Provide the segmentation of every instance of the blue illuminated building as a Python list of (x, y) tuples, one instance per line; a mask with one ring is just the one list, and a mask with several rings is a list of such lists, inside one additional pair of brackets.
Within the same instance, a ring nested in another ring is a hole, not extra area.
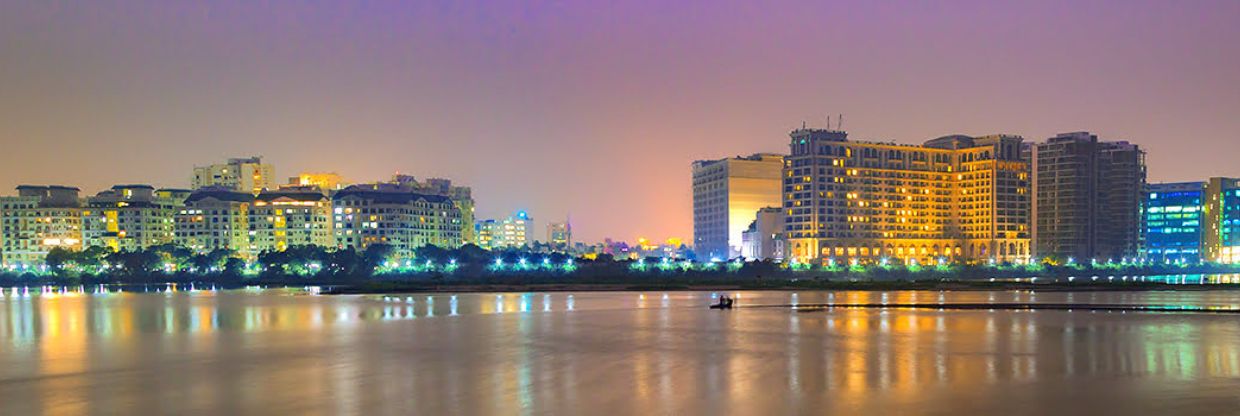
[(1144, 214), (1143, 229), (1144, 241), (1143, 257), (1150, 261), (1161, 262), (1198, 262), (1202, 257), (1203, 224), (1202, 217), (1204, 182), (1185, 182), (1183, 183), (1166, 183), (1149, 185), (1143, 208)]

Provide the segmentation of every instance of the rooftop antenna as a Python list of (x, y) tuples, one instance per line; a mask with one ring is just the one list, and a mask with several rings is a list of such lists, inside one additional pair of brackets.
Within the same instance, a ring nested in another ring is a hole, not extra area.
[(826, 122), (826, 129), (829, 130), (831, 129), (830, 124), (830, 116), (828, 115)]
[(803, 123), (802, 129), (806, 129), (806, 123), (804, 120)]
[(843, 130), (842, 127), (842, 113), (838, 115), (837, 129), (841, 131)]

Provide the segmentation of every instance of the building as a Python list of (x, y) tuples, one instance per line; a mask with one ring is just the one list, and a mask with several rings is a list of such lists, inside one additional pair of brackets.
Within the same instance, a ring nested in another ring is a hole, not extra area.
[(195, 167), (191, 185), (195, 189), (207, 187), (221, 187), (241, 192), (246, 192), (256, 195), (264, 189), (276, 189), (276, 182), (273, 165), (262, 163), (261, 157), (256, 156), (248, 158), (232, 158), (223, 164)]
[(480, 221), (475, 226), (479, 237), (479, 246), (488, 249), (523, 248), (533, 242), (531, 233), (534, 228), (534, 220), (524, 211), (519, 211), (502, 220), (489, 219)]
[(17, 187), (18, 196), (0, 198), (0, 262), (9, 269), (42, 265), (47, 254), (54, 248), (82, 250), (82, 222), (78, 188), (57, 185), (45, 186), (22, 185)]
[(1034, 212), (1035, 224), (1034, 237), (1037, 256), (1064, 260), (1073, 259), (1105, 261), (1137, 256), (1140, 251), (1141, 207), (1145, 194), (1145, 153), (1138, 146), (1125, 142), (1104, 142), (1087, 132), (1061, 134), (1033, 147), (1031, 155), (1034, 166)]
[(286, 187), (274, 191), (270, 190), (260, 193), (256, 198), (249, 212), (249, 249), (252, 254), (275, 251), (282, 251), (290, 247), (307, 246), (335, 247), (334, 238), (331, 200), (317, 184), (295, 187)]
[(557, 250), (562, 250), (567, 251), (572, 247), (571, 226), (568, 222), (556, 222), (547, 224), (547, 235), (546, 240), (552, 249)]
[(454, 202), (446, 196), (414, 192), (407, 187), (389, 183), (351, 185), (335, 193), (332, 198), (334, 228), (336, 245), (341, 248), (350, 248), (360, 251), (374, 244), (385, 244), (392, 247), (397, 256), (410, 257), (416, 248), (429, 245), (451, 248), (462, 246), (462, 224), (461, 213)]
[(1216, 177), (1208, 180), (1205, 184), (1204, 194), (1202, 198), (1202, 256), (1205, 261), (1230, 264), (1240, 263), (1240, 179)]
[(114, 251), (136, 251), (159, 245), (168, 244), (174, 242), (174, 216), (180, 210), (187, 195), (173, 190), (164, 190), (160, 192), (148, 185), (116, 185), (87, 199), (86, 207), (82, 211), (83, 238), (85, 247), (106, 247)]
[(185, 199), (184, 204), (174, 217), (174, 243), (197, 253), (204, 253), (216, 250), (228, 250), (244, 254), (248, 252), (249, 244), (249, 212), (255, 201), (253, 194), (222, 187), (207, 187), (196, 190)]
[(324, 192), (329, 192), (342, 189), (348, 185), (341, 175), (334, 172), (304, 172), (295, 177), (288, 178), (288, 186), (297, 187), (313, 186)]
[(785, 241), (782, 236), (784, 227), (784, 220), (783, 209), (776, 207), (766, 207), (757, 211), (756, 216), (742, 235), (743, 245), (741, 256), (747, 259), (760, 260), (783, 260), (785, 251)]
[(424, 181), (417, 181), (413, 176), (396, 174), (391, 182), (398, 185), (406, 187), (414, 192), (446, 196), (452, 200), (461, 213), (462, 224), (466, 225), (462, 228), (462, 239), (464, 243), (478, 243), (475, 227), (475, 207), (471, 187), (455, 185), (450, 179), (438, 178), (431, 178)]
[(744, 157), (737, 157), (715, 160), (702, 160), (693, 162), (692, 171), (694, 246), (698, 258), (714, 258), (725, 259), (739, 256), (742, 248), (742, 234), (759, 209), (771, 206), (780, 206), (781, 196), (780, 177), (784, 162), (783, 155), (762, 153)]
[(783, 203), (788, 255), (793, 261), (808, 262), (855, 261), (862, 264), (896, 259), (905, 262), (958, 261), (971, 262), (1021, 262), (1030, 258), (1029, 203), (1030, 199), (1029, 166), (1021, 157), (1022, 139), (1016, 136), (995, 135), (982, 137), (948, 136), (931, 140), (921, 146), (848, 140), (844, 131), (802, 128), (791, 132), (791, 155), (785, 158), (783, 177)]
[(1141, 257), (1148, 261), (1159, 262), (1196, 262), (1202, 260), (1202, 218), (1203, 196), (1206, 186), (1206, 182), (1185, 182), (1152, 184), (1148, 186), (1143, 209), (1143, 240)]

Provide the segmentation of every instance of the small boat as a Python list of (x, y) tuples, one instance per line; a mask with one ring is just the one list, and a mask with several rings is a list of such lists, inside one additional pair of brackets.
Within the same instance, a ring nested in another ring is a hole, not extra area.
[(717, 304), (711, 305), (708, 307), (711, 309), (732, 309), (734, 301), (733, 299), (726, 297), (721, 297)]

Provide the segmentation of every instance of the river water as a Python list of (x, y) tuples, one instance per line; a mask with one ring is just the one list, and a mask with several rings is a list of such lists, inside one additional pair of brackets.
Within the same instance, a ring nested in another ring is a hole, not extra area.
[[(1240, 314), (977, 310), (849, 309), (803, 312), (781, 307), (706, 310), (716, 292), (453, 294), (398, 296), (319, 296), (300, 290), (204, 290), (163, 292), (42, 290), (5, 290), (0, 298), (0, 415), (154, 414), (456, 414), (479, 415), (568, 414), (840, 414), (909, 415), (1240, 414)], [(1070, 293), (1013, 291), (969, 292), (806, 292), (731, 292), (742, 306), (822, 303), (1031, 302), (1094, 304), (1148, 304), (1232, 309), (1240, 303), (1240, 291)]]

